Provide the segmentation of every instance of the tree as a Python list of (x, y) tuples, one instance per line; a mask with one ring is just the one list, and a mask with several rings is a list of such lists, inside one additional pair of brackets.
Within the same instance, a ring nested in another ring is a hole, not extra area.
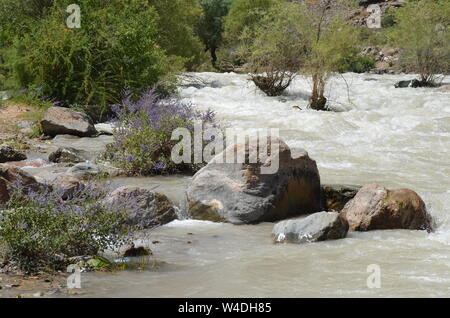
[(282, 0), (233, 0), (229, 13), (225, 19), (225, 37), (230, 43), (240, 39), (242, 34), (252, 34), (258, 24), (272, 7), (282, 2)]
[(11, 66), (19, 88), (40, 87), (44, 97), (57, 101), (64, 105), (87, 105), (91, 108), (100, 108), (101, 112), (108, 110), (111, 104), (119, 102), (126, 88), (136, 95), (166, 78), (173, 71), (174, 63), (157, 44), (159, 31), (157, 25), (157, 12), (144, 0), (131, 0), (127, 1), (113, 0), (106, 2), (102, 0), (82, 0), (78, 2), (82, 11), (82, 28), (72, 29), (66, 26), (66, 9), (71, 0), (56, 1), (45, 16), (33, 22), (33, 28), (14, 42), (15, 55), (8, 62)]
[(261, 74), (252, 77), (258, 87), (273, 83), (275, 90), (269, 87), (262, 89), (269, 94), (281, 94), (283, 90), (289, 86), (295, 71), (311, 76), (313, 85), (310, 101), (310, 107), (317, 110), (325, 110), (327, 101), (324, 95), (327, 81), (331, 74), (338, 71), (343, 58), (357, 45), (357, 31), (348, 18), (353, 2), (349, 0), (309, 0), (296, 3), (284, 3), (273, 9), (270, 14), (258, 27), (255, 38), (249, 51), (252, 52), (249, 60), (252, 67), (252, 72)]
[(223, 40), (223, 34), (224, 30), (223, 19), (228, 13), (232, 0), (200, 0), (203, 12), (203, 16), (198, 25), (197, 32), (205, 47), (205, 51), (209, 51), (211, 56), (211, 61), (214, 67), (217, 61), (217, 56), (216, 52)]
[(419, 73), (422, 86), (434, 86), (436, 81), (437, 74), (447, 74), (450, 70), (450, 1), (422, 0), (419, 1), (411, 1), (405, 4), (405, 6), (398, 9), (395, 15), (395, 24), (392, 29), (391, 33), (388, 35), (389, 39), (393, 44), (402, 48), (401, 63), (408, 71)]
[(255, 26), (254, 39), (248, 47), (244, 45), (241, 49), (241, 54), (250, 62), (247, 68), (255, 85), (270, 96), (275, 96), (279, 95), (289, 86), (296, 75), (296, 72), (306, 63), (306, 59), (309, 54), (308, 51), (311, 46), (310, 41), (308, 20), (303, 10), (299, 10), (298, 5), (292, 4), (283, 5), (272, 8), (264, 18)]
[(196, 33), (196, 26), (202, 15), (202, 9), (199, 0), (150, 0), (150, 4), (155, 8), (158, 14), (157, 24), (159, 31), (159, 36), (158, 43), (166, 52), (169, 55), (181, 57), (186, 67), (190, 70), (201, 63), (202, 54), (202, 43)]

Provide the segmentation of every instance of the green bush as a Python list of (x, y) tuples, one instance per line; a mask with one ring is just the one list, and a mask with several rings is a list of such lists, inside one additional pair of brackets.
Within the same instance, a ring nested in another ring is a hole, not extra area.
[(395, 17), (396, 24), (391, 29), (388, 35), (393, 46), (400, 47), (402, 51), (400, 58), (400, 63), (406, 71), (417, 72), (420, 76), (420, 81), (425, 85), (434, 85), (438, 74), (448, 74), (450, 70), (450, 1), (421, 0), (419, 1), (409, 1), (402, 7), (396, 10)]
[(372, 57), (362, 56), (359, 55), (359, 50), (355, 49), (351, 49), (348, 55), (344, 56), (338, 63), (339, 67), (339, 72), (343, 73), (347, 72), (362, 73), (367, 72), (374, 68), (375, 64), (375, 60)]
[(59, 191), (41, 190), (34, 191), (17, 188), (6, 206), (0, 206), (0, 239), (6, 247), (5, 257), (7, 261), (16, 262), (19, 268), (27, 272), (33, 272), (41, 270), (60, 270), (67, 266), (67, 259), (74, 256), (91, 255), (97, 255), (100, 251), (117, 248), (128, 242), (127, 238), (128, 228), (126, 224), (126, 217), (125, 208), (112, 207), (101, 202), (106, 193), (91, 186), (87, 186), (73, 195), (70, 199), (63, 200), (63, 194)]
[(19, 88), (34, 86), (42, 89), (42, 94), (63, 104), (96, 105), (106, 107), (121, 100), (123, 90), (126, 88), (136, 95), (156, 83), (169, 79), (172, 72), (181, 68), (179, 60), (169, 58), (157, 43), (159, 32), (157, 25), (158, 17), (155, 9), (149, 5), (147, 0), (114, 0), (106, 2), (101, 0), (83, 0), (77, 1), (81, 8), (81, 29), (71, 29), (66, 26), (66, 7), (73, 1), (68, 0), (55, 2), (44, 17), (33, 21), (30, 31), (20, 35), (14, 42), (14, 52), (6, 62)]
[(183, 63), (188, 70), (192, 70), (200, 65), (204, 61), (203, 48), (202, 43), (196, 33), (196, 26), (202, 15), (202, 11), (199, 0), (150, 0), (150, 4), (156, 9), (158, 15), (157, 24), (159, 30), (158, 39), (158, 44), (165, 50), (168, 55), (180, 57)]
[(176, 128), (187, 128), (193, 134), (195, 120), (205, 124), (215, 125), (214, 112), (199, 112), (189, 103), (185, 103), (175, 98), (164, 99), (153, 90), (144, 93), (136, 103), (127, 97), (121, 104), (114, 107), (117, 119), (114, 135), (115, 142), (110, 146), (104, 157), (110, 160), (119, 168), (131, 175), (146, 175), (163, 174), (197, 170), (201, 166), (196, 164), (182, 163), (178, 164), (173, 162), (171, 156), (173, 146), (179, 142), (171, 139), (172, 133)]
[(253, 34), (256, 27), (272, 7), (283, 2), (280, 0), (254, 0), (250, 1), (246, 0), (233, 0), (229, 13), (225, 20), (225, 37), (230, 43), (240, 40), (242, 34)]
[(197, 33), (204, 45), (206, 51), (210, 51), (212, 65), (216, 67), (217, 57), (216, 52), (222, 44), (223, 40), (224, 24), (223, 20), (228, 13), (232, 2), (232, 0), (200, 0), (203, 14), (197, 26)]

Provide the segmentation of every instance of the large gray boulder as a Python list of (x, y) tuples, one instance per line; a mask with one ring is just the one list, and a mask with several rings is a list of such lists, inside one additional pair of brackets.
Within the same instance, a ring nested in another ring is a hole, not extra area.
[(16, 150), (12, 147), (8, 145), (4, 144), (0, 144), (0, 163), (10, 162), (15, 161), (19, 161), (26, 160), (27, 156), (24, 154)]
[[(296, 156), (292, 156), (291, 149), (282, 141), (274, 138), (271, 142), (278, 144), (279, 152), (263, 161), (259, 160), (255, 163), (229, 163), (222, 163), (221, 158), (232, 158), (236, 154), (244, 154), (247, 159), (255, 151), (253, 144), (249, 147), (244, 144), (236, 144), (226, 149), (201, 170), (195, 174), (186, 192), (188, 216), (194, 219), (198, 219), (238, 224), (280, 220), (290, 217), (321, 211), (320, 180), (316, 162), (309, 157), (307, 151), (296, 149)], [(276, 172), (264, 175), (261, 171), (272, 164), (277, 158), (280, 166)]]
[(274, 227), (272, 233), (274, 235), (276, 243), (298, 243), (313, 242), (345, 238), (349, 228), (347, 221), (340, 216), (338, 212), (320, 212), (301, 219), (292, 219), (279, 222)]
[(128, 215), (128, 225), (136, 226), (140, 229), (147, 229), (166, 224), (178, 218), (174, 206), (165, 195), (147, 189), (136, 187), (120, 187), (108, 195), (105, 199), (105, 203), (113, 206), (126, 208)]
[(382, 186), (375, 184), (371, 184), (363, 187), (352, 200), (348, 202), (342, 211), (342, 216), (347, 220), (352, 231), (367, 231), (372, 230), (395, 229), (425, 230), (431, 231), (433, 227), (433, 221), (431, 215), (428, 213), (424, 202), (417, 193), (409, 189), (401, 189), (389, 190)]
[(88, 137), (98, 134), (90, 117), (83, 113), (74, 111), (70, 109), (61, 107), (51, 107), (46, 112), (43, 119), (41, 121), (41, 126), (44, 134), (51, 136), (61, 135), (65, 134), (83, 137)]

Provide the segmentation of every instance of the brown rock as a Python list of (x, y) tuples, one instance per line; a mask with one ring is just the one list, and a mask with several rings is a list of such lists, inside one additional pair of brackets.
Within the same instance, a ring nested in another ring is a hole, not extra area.
[(7, 183), (5, 179), (1, 178), (0, 179), (0, 203), (4, 203), (8, 201), (10, 197), (9, 194), (7, 186)]
[(367, 231), (372, 230), (395, 229), (425, 230), (432, 231), (432, 218), (428, 213), (424, 202), (416, 192), (408, 189), (403, 189), (389, 190), (377, 184), (372, 184), (363, 187), (352, 200), (348, 202), (342, 211), (342, 216), (349, 222), (350, 230), (357, 231)]
[(18, 185), (22, 186), (25, 190), (30, 189), (36, 190), (44, 185), (37, 182), (35, 178), (26, 172), (18, 168), (7, 165), (0, 164), (0, 202), (5, 202), (9, 199), (11, 190)]
[(76, 112), (67, 108), (59, 107), (52, 107), (47, 110), (41, 123), (42, 130), (45, 135), (53, 136), (65, 134), (83, 137), (89, 137), (98, 134), (90, 117), (80, 112)]
[(0, 147), (0, 163), (1, 163), (26, 160), (27, 159), (26, 155), (16, 150), (10, 146), (9, 145), (1, 144)]
[(62, 192), (62, 197), (63, 199), (67, 199), (73, 197), (73, 195), (82, 189), (83, 189), (84, 185), (80, 179), (75, 176), (66, 174), (65, 175), (61, 175), (56, 178), (53, 182), (53, 188)]
[(343, 209), (347, 202), (354, 198), (357, 193), (361, 188), (361, 186), (343, 185), (322, 185), (322, 194), (325, 207), (327, 211), (335, 211), (339, 212)]

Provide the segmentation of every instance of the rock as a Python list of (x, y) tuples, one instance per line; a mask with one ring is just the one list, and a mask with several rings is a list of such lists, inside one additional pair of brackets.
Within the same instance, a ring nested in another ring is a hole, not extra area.
[(81, 155), (81, 151), (78, 150), (73, 148), (67, 147), (65, 148), (59, 148), (55, 151), (50, 154), (49, 156), (49, 160), (50, 162), (59, 163), (80, 163), (86, 161), (86, 159)]
[(74, 194), (80, 191), (84, 188), (84, 185), (80, 179), (72, 175), (65, 174), (63, 175), (59, 175), (52, 183), (53, 188), (58, 191), (61, 191), (62, 195), (62, 198), (66, 200), (67, 199), (72, 198)]
[(68, 174), (72, 175), (81, 179), (89, 179), (87, 178), (98, 176), (101, 172), (100, 168), (96, 165), (92, 163), (86, 162), (82, 162), (84, 163), (79, 163), (75, 165), (67, 170), (67, 174)]
[(363, 187), (352, 200), (348, 202), (342, 211), (342, 216), (347, 220), (352, 231), (367, 231), (372, 230), (395, 229), (425, 230), (431, 231), (433, 226), (433, 222), (431, 217), (428, 213), (424, 202), (416, 192), (408, 189), (403, 189), (389, 190), (382, 186), (375, 184), (371, 184)]
[(0, 179), (0, 204), (3, 203), (7, 202), (10, 198), (7, 186), (7, 181), (1, 178)]
[(97, 133), (108, 135), (113, 135), (114, 129), (114, 128), (113, 124), (105, 123), (95, 124), (95, 129), (99, 132)]
[(3, 145), (0, 145), (0, 163), (10, 162), (15, 161), (19, 161), (26, 160), (27, 156), (24, 154), (16, 150), (10, 146), (5, 144), (1, 144)]
[(47, 110), (41, 123), (42, 130), (45, 135), (54, 136), (64, 134), (73, 135), (83, 137), (88, 137), (98, 134), (90, 117), (80, 112), (76, 112), (67, 108), (59, 107), (52, 107)]
[(341, 217), (339, 213), (335, 212), (320, 212), (301, 219), (294, 219), (282, 221), (275, 225), (272, 232), (275, 237), (275, 243), (282, 243), (287, 242), (290, 243), (298, 243), (313, 242), (345, 238), (349, 228), (347, 221)]
[(113, 206), (123, 206), (126, 208), (129, 215), (129, 219), (128, 224), (139, 227), (141, 229), (153, 228), (154, 227), (166, 224), (178, 218), (174, 206), (166, 196), (143, 188), (135, 187), (120, 187), (108, 195), (104, 202)]
[(20, 186), (24, 187), (24, 191), (31, 190), (37, 190), (44, 186), (36, 181), (34, 177), (19, 168), (14, 167), (0, 164), (0, 203), (5, 202), (9, 199), (11, 190), (20, 185)]
[(394, 86), (396, 88), (401, 88), (414, 87), (418, 87), (417, 84), (418, 80), (414, 79), (415, 80), (406, 80), (397, 82)]
[(227, 148), (223, 153), (218, 155), (207, 165), (195, 174), (186, 192), (188, 213), (191, 218), (211, 221), (230, 222), (235, 224), (254, 223), (284, 219), (289, 217), (321, 211), (320, 182), (320, 177), (315, 161), (310, 158), (304, 149), (292, 149), (299, 155), (291, 157), (291, 150), (281, 139), (273, 139), (279, 146), (279, 152), (276, 156), (279, 160), (279, 169), (273, 174), (262, 174), (261, 169), (271, 165), (270, 158), (264, 162), (252, 163), (223, 163), (219, 161), (225, 154), (227, 158), (232, 158), (236, 153), (241, 154), (245, 153), (245, 158), (255, 151), (256, 147), (252, 142), (250, 149), (243, 144), (237, 144)]
[(134, 244), (124, 252), (123, 257), (132, 257), (147, 256), (152, 255), (152, 253), (150, 249), (145, 247), (139, 246), (140, 247), (135, 247)]
[(414, 88), (423, 87), (435, 87), (435, 85), (421, 81), (420, 81), (416, 79), (412, 79), (414, 80), (410, 80), (400, 81), (394, 85), (396, 89), (397, 88), (403, 88), (410, 87)]
[(327, 211), (335, 211), (340, 212), (344, 207), (347, 202), (354, 198), (357, 193), (361, 188), (361, 186), (343, 185), (323, 185), (322, 188), (323, 204)]
[(55, 146), (61, 148), (72, 148), (80, 151), (87, 159), (92, 161), (100, 154), (104, 153), (108, 144), (114, 143), (114, 136), (103, 135), (93, 138), (83, 137), (81, 138), (76, 136), (66, 135), (58, 135), (50, 142)]
[(34, 186), (39, 185), (39, 184), (33, 176), (24, 171), (19, 168), (14, 167), (6, 165), (1, 165), (0, 163), (0, 178), (4, 179), (8, 184), (15, 184), (19, 183), (24, 186)]

